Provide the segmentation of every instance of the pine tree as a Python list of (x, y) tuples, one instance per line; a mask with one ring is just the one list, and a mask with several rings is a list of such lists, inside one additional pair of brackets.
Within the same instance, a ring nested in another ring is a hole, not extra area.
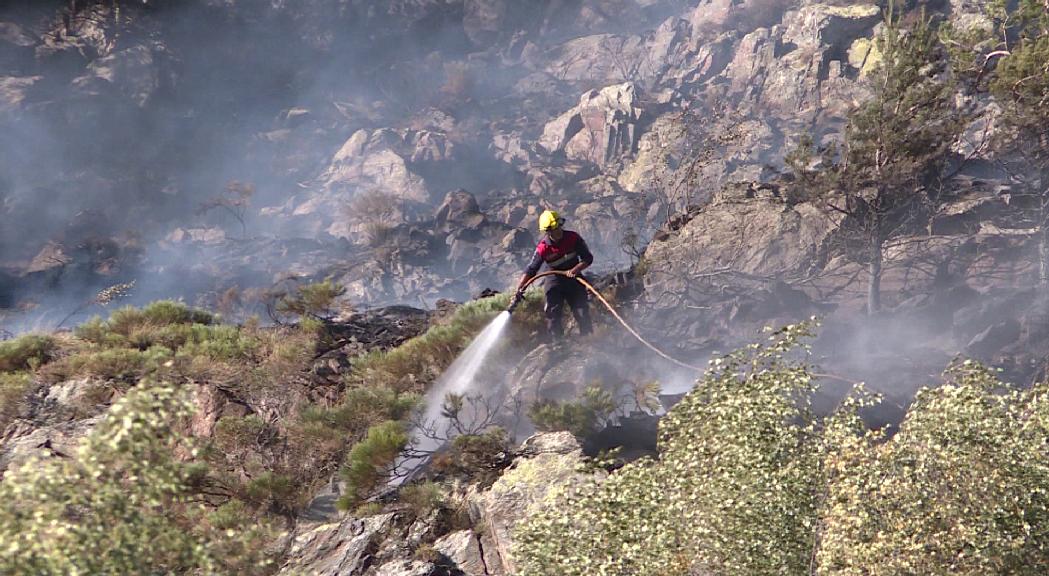
[(912, 29), (903, 31), (890, 3), (883, 32), (876, 42), (882, 60), (869, 76), (872, 98), (851, 112), (846, 130), (840, 162), (828, 172), (833, 184), (844, 196), (844, 205), (831, 204), (832, 208), (847, 215), (846, 228), (850, 233), (845, 245), (855, 258), (866, 263), (868, 270), (867, 301), (868, 314), (875, 314), (881, 307), (881, 281), (885, 244), (893, 236), (917, 226), (937, 201), (931, 184), (943, 173), (951, 146), (963, 129), (963, 120), (952, 105), (953, 83), (947, 79), (946, 56), (929, 19), (923, 14)]

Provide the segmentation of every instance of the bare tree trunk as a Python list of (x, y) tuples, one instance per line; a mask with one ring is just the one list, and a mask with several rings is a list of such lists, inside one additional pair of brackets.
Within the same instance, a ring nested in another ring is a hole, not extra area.
[(1040, 199), (1040, 207), (1038, 229), (1038, 233), (1039, 241), (1038, 245), (1039, 267), (1039, 286), (1044, 289), (1049, 285), (1049, 190), (1042, 192)]
[(1043, 228), (1039, 230), (1039, 286), (1044, 289), (1049, 285), (1049, 236), (1048, 231)]
[(867, 310), (868, 316), (873, 316), (879, 312), (881, 307), (881, 299), (880, 284), (882, 273), (883, 256), (880, 230), (874, 230), (869, 237), (868, 254), (868, 274), (867, 297)]

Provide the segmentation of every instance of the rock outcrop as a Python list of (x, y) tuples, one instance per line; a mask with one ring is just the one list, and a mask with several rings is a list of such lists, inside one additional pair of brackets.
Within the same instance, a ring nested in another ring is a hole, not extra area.
[(621, 156), (635, 152), (639, 133), (639, 125), (642, 115), (634, 85), (630, 82), (588, 92), (581, 97), (579, 104), (546, 125), (540, 143), (549, 153), (562, 152), (570, 159), (588, 161), (601, 165)]
[[(547, 506), (555, 505), (557, 496), (581, 482), (601, 478), (603, 473), (585, 473), (580, 471), (583, 460), (582, 450), (577, 440), (567, 432), (538, 434), (524, 441), (515, 452), (513, 463), (492, 486), (483, 490), (468, 486), (462, 496), (468, 503), (470, 517), (474, 527), (436, 535), (431, 529), (419, 530), (424, 521), (406, 522), (396, 513), (386, 513), (359, 519), (349, 516), (337, 522), (303, 526), (295, 536), (287, 559), (279, 574), (290, 576), (305, 572), (321, 575), (358, 576), (509, 576), (516, 574), (512, 550), (514, 529), (531, 514)], [(425, 559), (408, 558), (421, 548), (426, 548)]]

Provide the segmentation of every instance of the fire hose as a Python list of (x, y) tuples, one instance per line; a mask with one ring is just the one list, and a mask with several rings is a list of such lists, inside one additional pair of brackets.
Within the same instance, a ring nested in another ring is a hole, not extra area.
[(636, 330), (629, 325), (601, 293), (586, 280), (579, 276), (571, 276), (565, 271), (554, 270), (541, 273), (531, 278), (523, 285), (518, 293), (511, 301), (507, 311), (512, 313), (520, 303), (524, 291), (536, 281), (542, 278), (552, 276), (562, 276), (574, 279), (579, 283), (600, 302), (623, 327), (627, 331), (642, 344), (661, 357), (678, 366), (697, 371), (702, 371), (704, 369), (673, 358), (656, 347), (639, 334)]

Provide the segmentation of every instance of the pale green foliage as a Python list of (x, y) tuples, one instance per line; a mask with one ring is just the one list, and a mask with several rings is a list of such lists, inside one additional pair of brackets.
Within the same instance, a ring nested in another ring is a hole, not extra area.
[(400, 489), (398, 500), (407, 506), (415, 518), (424, 518), (443, 505), (446, 497), (440, 485), (431, 481), (424, 481), (419, 483), (407, 485)]
[(785, 328), (766, 347), (754, 346), (716, 361), (697, 387), (660, 424), (660, 460), (630, 463), (601, 483), (587, 483), (527, 520), (517, 534), (516, 552), (524, 574), (626, 574), (671, 576), (697, 573), (880, 576), (907, 574), (1033, 574), (1049, 573), (1049, 468), (1044, 455), (1049, 442), (1049, 384), (1012, 392), (987, 369), (968, 361), (949, 369), (945, 386), (920, 392), (895, 436), (866, 429), (858, 413), (877, 400), (859, 388), (827, 419), (814, 420), (806, 407), (813, 377), (804, 365), (790, 361), (790, 351), (807, 332), (805, 325)]
[(765, 346), (753, 346), (715, 361), (696, 389), (660, 423), (660, 460), (630, 463), (601, 485), (584, 487), (563, 505), (531, 518), (517, 535), (523, 573), (576, 575), (591, 574), (685, 574), (694, 567), (712, 569), (719, 574), (800, 574), (809, 566), (820, 488), (822, 443), (805, 405), (812, 381), (804, 366), (788, 360), (788, 354), (809, 331), (807, 325), (784, 328)]
[(191, 405), (186, 394), (171, 386), (142, 384), (116, 403), (71, 457), (30, 461), (6, 474), (0, 485), (0, 574), (153, 574), (192, 570), (213, 574), (222, 570), (215, 552), (231, 543), (223, 533), (204, 534), (189, 529), (200, 511), (182, 500), (187, 494), (186, 469), (174, 456), (174, 450), (187, 447), (172, 425), (190, 415)]
[(947, 385), (920, 393), (897, 434), (886, 442), (880, 433), (858, 435), (845, 428), (832, 429), (830, 435), (835, 447), (827, 462), (830, 492), (824, 516), (826, 526), (819, 557), (822, 574), (841, 575), (951, 574), (956, 575), (1013, 574), (1044, 574), (1049, 572), (1049, 468), (1045, 451), (1049, 443), (1049, 388), (1045, 384), (1025, 392), (1001, 392), (1001, 384), (990, 371), (968, 362), (951, 369)]

